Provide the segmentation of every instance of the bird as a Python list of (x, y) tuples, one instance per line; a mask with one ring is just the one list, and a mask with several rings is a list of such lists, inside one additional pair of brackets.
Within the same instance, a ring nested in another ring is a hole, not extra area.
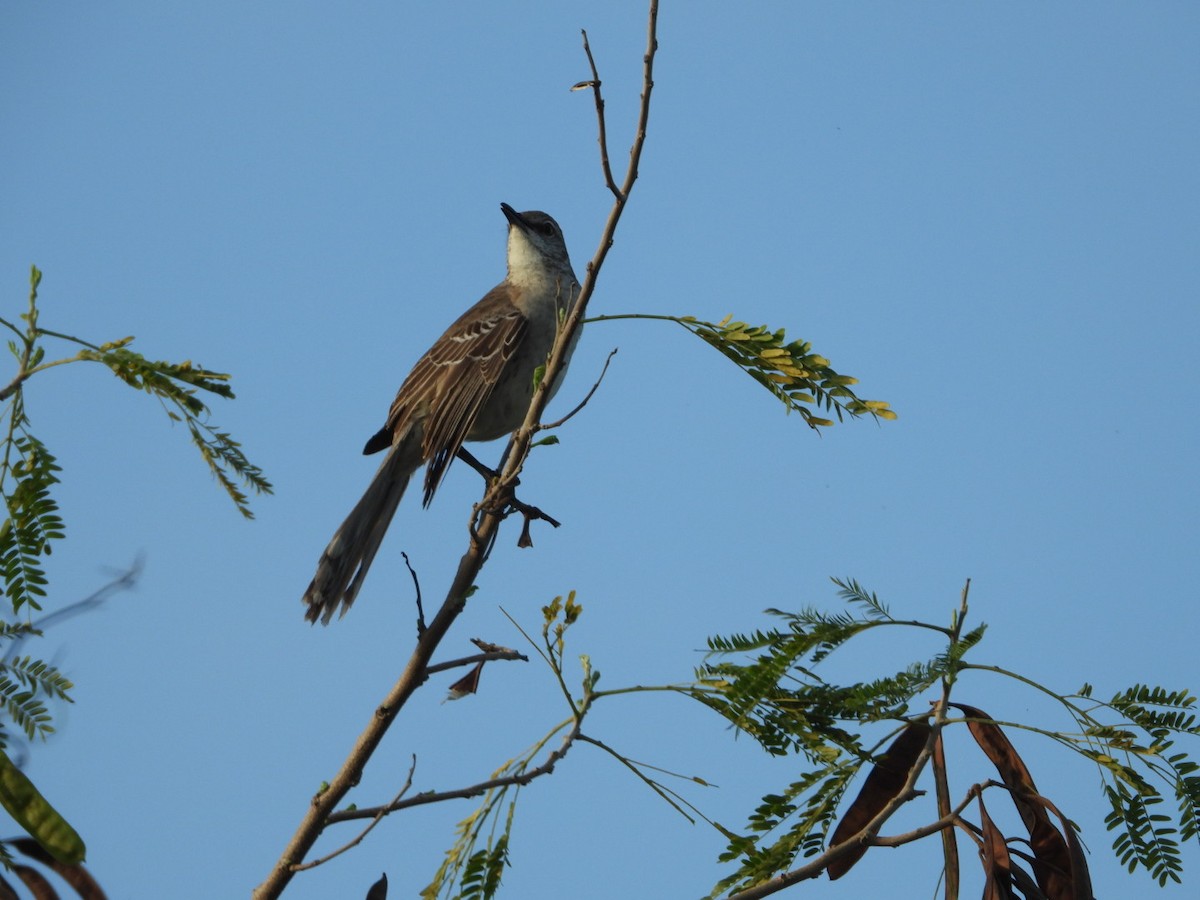
[[(464, 441), (487, 442), (512, 433), (522, 425), (533, 395), (536, 371), (546, 362), (561, 324), (581, 292), (559, 224), (543, 211), (518, 212), (505, 202), (499, 205), (508, 222), (506, 278), (458, 318), (416, 363), (398, 390), (383, 427), (365, 443), (364, 456), (386, 450), (386, 455), (365, 492), (323, 551), (314, 576), (303, 596), (306, 620), (328, 625), (337, 610), (343, 616), (354, 602), (413, 473), (425, 464), (423, 506), (428, 506)], [(557, 390), (579, 334), (577, 330), (550, 394)]]

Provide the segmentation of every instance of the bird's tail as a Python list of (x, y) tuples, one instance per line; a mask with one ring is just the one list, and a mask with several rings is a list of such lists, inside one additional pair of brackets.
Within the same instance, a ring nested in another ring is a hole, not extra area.
[(391, 448), (363, 496), (336, 532), (321, 557), (314, 577), (303, 597), (307, 621), (328, 624), (339, 607), (342, 615), (349, 609), (376, 554), (413, 473), (420, 464), (419, 450), (414, 454), (411, 440), (403, 439)]

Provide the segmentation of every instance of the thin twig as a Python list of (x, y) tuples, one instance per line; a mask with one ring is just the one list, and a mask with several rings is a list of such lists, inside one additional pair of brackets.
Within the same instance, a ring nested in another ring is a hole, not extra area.
[[(577, 716), (581, 713), (564, 679), (561, 667), (556, 661), (557, 657), (554, 653), (547, 637), (545, 645), (546, 649), (542, 649), (508, 611), (501, 606), (499, 610), (510, 622), (542, 658), (550, 668), (554, 675), (564, 697), (573, 714)], [(589, 698), (594, 698), (595, 695), (589, 692)], [(543, 636), (548, 633), (544, 629)]]
[(560, 427), (572, 418), (584, 408), (598, 389), (607, 371), (612, 358), (618, 351), (618, 348), (614, 348), (608, 354), (599, 376), (591, 388), (577, 406), (560, 419), (549, 423), (542, 423), (538, 426), (539, 430), (548, 430)]
[(15, 333), (19, 339), (24, 340), (25, 338), (25, 332), (17, 328), (13, 323), (2, 317), (0, 317), (0, 326), (6, 327)]
[(489, 661), (506, 660), (528, 662), (529, 658), (525, 655), (515, 650), (497, 650), (479, 653), (465, 657), (431, 665), (426, 668), (426, 674), (431, 675), (452, 669)]
[(417, 633), (418, 639), (425, 633), (426, 626), (422, 601), (422, 594), (418, 576), (410, 562), (408, 555), (402, 551), (401, 555), (412, 579), (415, 591), (415, 600), (417, 611)]
[[(542, 650), (514, 617), (502, 606), (498, 606), (498, 610), (502, 613), (548, 665), (553, 670), (554, 664), (544, 651)], [(574, 705), (569, 693), (567, 691), (567, 698), (574, 712)]]
[[(698, 810), (675, 792), (670, 790), (642, 773), (635, 763), (622, 755), (602, 741), (583, 734), (579, 734), (579, 740), (593, 745), (607, 753), (628, 769), (640, 780), (673, 808), (691, 824), (695, 825), (695, 819), (684, 810), (680, 802), (684, 803), (699, 814)], [(705, 821), (712, 822), (705, 817)], [(678, 798), (679, 802), (672, 798)]]
[(890, 836), (878, 836), (869, 841), (869, 846), (898, 847), (924, 838), (939, 831), (946, 830), (960, 823), (962, 814), (983, 789), (994, 784), (990, 782), (971, 786), (962, 800), (935, 821), (901, 834)]
[(366, 836), (384, 817), (387, 813), (388, 808), (399, 802), (411, 787), (416, 764), (416, 757), (414, 753), (406, 779), (401, 789), (391, 803), (381, 808), (368, 825), (354, 838), (350, 842), (322, 857), (300, 865), (296, 867), (296, 871), (302, 871), (314, 868), (327, 862), (358, 845)]
[(56, 338), (77, 344), (94, 351), (101, 352), (101, 346), (71, 335), (58, 332), (38, 326), (37, 330), (39, 335)]
[[(574, 723), (557, 748), (549, 753), (545, 761), (532, 769), (510, 775), (493, 778), (467, 787), (445, 791), (426, 791), (406, 799), (399, 798), (381, 807), (349, 809), (331, 813), (327, 819), (327, 825), (371, 817), (381, 817), (406, 808), (457, 799), (468, 799), (497, 788), (527, 785), (536, 779), (553, 773), (555, 767), (567, 754), (575, 742), (581, 738), (581, 729), (584, 717), (590, 708), (590, 698), (586, 697), (573, 716)], [(544, 741), (571, 719), (567, 719), (548, 734)]]
[(582, 30), (583, 45), (592, 74), (592, 79), (589, 85), (592, 89), (595, 102), (598, 121), (598, 142), (600, 150), (602, 168), (607, 186), (619, 202), (623, 202), (625, 197), (615, 183), (610, 166), (607, 142), (604, 103), (601, 93), (601, 82), (591, 50), (586, 30)]

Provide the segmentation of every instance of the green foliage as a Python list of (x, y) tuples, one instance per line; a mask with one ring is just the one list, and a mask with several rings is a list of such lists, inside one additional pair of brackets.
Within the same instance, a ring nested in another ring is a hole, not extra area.
[(0, 567), (5, 589), (16, 613), (26, 605), (35, 610), (42, 609), (38, 599), (45, 596), (46, 577), (40, 559), (52, 552), (51, 541), (64, 537), (64, 525), (58, 514), (58, 507), (49, 490), (58, 482), (57, 472), (61, 471), (54, 458), (41, 442), (28, 432), (24, 410), (18, 396), (12, 405), (0, 463), (0, 489), (3, 493), (7, 517), (0, 529)]
[[(233, 398), (229, 375), (204, 368), (189, 361), (178, 363), (149, 359), (130, 348), (134, 337), (126, 337), (97, 345), (79, 338), (42, 328), (38, 320), (37, 291), (42, 275), (34, 266), (31, 276), (31, 289), (28, 310), (20, 316), (23, 328), (0, 317), (0, 325), (15, 333), (17, 339), (8, 344), (18, 363), (18, 370), (9, 385), (0, 390), (0, 400), (11, 400), (9, 437), (33, 440), (28, 434), (21, 393), (23, 383), (37, 373), (56, 366), (83, 361), (101, 363), (126, 384), (150, 394), (160, 400), (170, 420), (184, 422), (205, 463), (244, 517), (252, 517), (246, 492), (271, 493), (272, 487), (260, 468), (249, 462), (236, 441), (210, 422), (211, 411), (200, 395), (205, 393), (228, 399)], [(74, 355), (47, 362), (43, 341), (46, 337), (80, 347)]]
[[(53, 494), (61, 470), (53, 454), (32, 432), (25, 405), (24, 384), (32, 376), (47, 369), (73, 362), (100, 362), (125, 383), (157, 397), (173, 421), (185, 423), (206, 464), (244, 516), (251, 516), (245, 489), (269, 494), (271, 485), (230, 436), (209, 423), (209, 409), (200, 396), (201, 392), (232, 399), (228, 376), (192, 364), (152, 361), (129, 349), (130, 337), (99, 345), (43, 328), (39, 321), (38, 292), (42, 273), (33, 267), (28, 305), (16, 324), (0, 317), (0, 324), (16, 337), (7, 344), (18, 366), (10, 382), (0, 389), (4, 425), (0, 430), (0, 489), (6, 516), (0, 527), (0, 578), (15, 616), (41, 609), (48, 592), (44, 561), (66, 530)], [(8, 651), (0, 655), (0, 747), (6, 746), (8, 737), (2, 719), (7, 719), (31, 740), (54, 732), (48, 701), (70, 701), (71, 682), (54, 667), (30, 656), (16, 656), (18, 645), (28, 637), (41, 635), (34, 623), (0, 621), (0, 642), (7, 642)], [(5, 754), (0, 751), (0, 804), (58, 861), (73, 865), (83, 858), (83, 842)], [(76, 345), (75, 355), (46, 361), (47, 339)]]
[[(1105, 702), (1095, 701), (1089, 684), (1076, 695), (1062, 695), (1013, 672), (965, 661), (985, 633), (984, 625), (962, 633), (966, 596), (950, 627), (895, 619), (885, 605), (855, 582), (834, 580), (850, 610), (834, 614), (809, 608), (797, 613), (767, 610), (781, 624), (774, 628), (709, 638), (709, 654), (690, 694), (775, 755), (799, 755), (806, 763), (803, 776), (764, 796), (739, 834), (731, 834), (720, 860), (737, 866), (715, 886), (709, 897), (730, 896), (789, 870), (796, 859), (823, 853), (844, 794), (862, 769), (876, 761), (901, 724), (925, 719), (930, 690), (940, 686), (941, 703), (949, 702), (951, 688), (969, 673), (1002, 674), (1058, 700), (1074, 720), (1078, 730), (1044, 730), (1030, 725), (1006, 724), (1040, 733), (1084, 755), (1099, 766), (1110, 810), (1106, 827), (1118, 832), (1113, 849), (1130, 871), (1142, 866), (1160, 885), (1180, 878), (1180, 842), (1200, 838), (1200, 766), (1172, 746), (1177, 737), (1200, 737), (1195, 711), (1196, 699), (1190, 692), (1136, 685)], [(816, 673), (830, 654), (857, 636), (880, 627), (902, 627), (940, 634), (945, 641), (940, 651), (895, 673), (845, 684), (830, 683)], [(958, 727), (969, 720), (945, 720), (945, 727)], [(1167, 811), (1168, 795), (1176, 802), (1176, 814)]]
[(478, 851), (471, 856), (465, 868), (461, 883), (460, 900), (483, 900), (494, 897), (500, 885), (503, 869), (508, 863), (508, 834), (504, 833), (496, 840), (495, 846)]
[(676, 316), (637, 314), (592, 316), (588, 321), (601, 321), (632, 318), (674, 322), (715, 348), (781, 401), (789, 412), (796, 411), (813, 429), (834, 425), (833, 420), (816, 415), (809, 407), (834, 413), (840, 422), (846, 414), (855, 417), (869, 414), (877, 419), (894, 420), (898, 416), (885, 401), (861, 400), (850, 387), (858, 383), (855, 377), (838, 374), (824, 357), (812, 352), (812, 343), (799, 340), (787, 342), (785, 329), (771, 329), (766, 325), (752, 326), (728, 317), (716, 323), (701, 320), (693, 316)]
[[(563, 680), (561, 667), (567, 631), (583, 611), (572, 590), (565, 599), (560, 596), (543, 608), (543, 625), (539, 653), (552, 667), (572, 709), (572, 716), (557, 725), (531, 747), (496, 770), (479, 790), (484, 796), (478, 808), (457, 825), (455, 840), (431, 881), (419, 894), (425, 900), (490, 900), (499, 889), (504, 868), (510, 864), (508, 850), (520, 788), (540, 775), (548, 774), (577, 737), (579, 727), (592, 701), (592, 690), (599, 677), (584, 657), (584, 696), (578, 700), (571, 697)], [(555, 736), (564, 733), (563, 744), (539, 766), (534, 762)]]
[[(1116, 833), (1112, 849), (1131, 872), (1141, 866), (1160, 884), (1179, 880), (1182, 867), (1179, 842), (1200, 839), (1200, 779), (1195, 774), (1200, 767), (1183, 752), (1170, 752), (1179, 737), (1200, 737), (1196, 714), (1196, 697), (1188, 690), (1171, 691), (1161, 687), (1137, 684), (1114, 695), (1108, 702), (1080, 703), (1093, 700), (1093, 689), (1087, 684), (1075, 695), (1061, 699), (1079, 726), (1079, 736), (1068, 736), (1069, 745), (1096, 763), (1104, 780), (1104, 793), (1112, 809), (1105, 820), (1107, 828)], [(1161, 809), (1166, 799), (1160, 786), (1165, 786), (1176, 805), (1178, 821)]]
[[(419, 893), (423, 900), (435, 900), (452, 897), (456, 900), (491, 900), (500, 887), (503, 870), (508, 864), (508, 845), (519, 789), (508, 799), (502, 830), (497, 835), (500, 819), (498, 812), (504, 804), (508, 786), (487, 791), (479, 809), (458, 824), (456, 829), (457, 837), (431, 882)], [(494, 774), (492, 778), (500, 778), (507, 772), (520, 770), (520, 764), (512, 760)]]
[(94, 348), (87, 347), (79, 352), (78, 359), (103, 363), (126, 384), (154, 395), (162, 401), (170, 419), (185, 422), (192, 440), (213, 475), (245, 517), (253, 518), (244, 486), (258, 493), (271, 493), (271, 486), (260, 468), (250, 463), (242, 451), (240, 444), (208, 421), (210, 411), (196, 392), (203, 391), (230, 399), (234, 398), (228, 375), (199, 367), (188, 361), (176, 364), (164, 361), (151, 361), (126, 346), (134, 339), (129, 337)]
[[(69, 692), (73, 684), (55, 668), (47, 663), (26, 657), (5, 661), (0, 667), (0, 707), (12, 722), (24, 731), (28, 738), (45, 737), (54, 731), (51, 715), (45, 704), (38, 697), (39, 690), (45, 696), (70, 702)], [(5, 734), (0, 730), (0, 747), (6, 746)]]
[[(774, 755), (801, 754), (811, 768), (802, 778), (764, 797), (747, 822), (746, 832), (731, 839), (720, 861), (742, 860), (736, 870), (716, 885), (711, 896), (757, 884), (787, 869), (798, 855), (809, 857), (822, 851), (842, 796), (863, 765), (869, 764), (900, 723), (906, 722), (912, 700), (958, 668), (958, 656), (945, 653), (887, 676), (846, 684), (832, 684), (816, 674), (815, 669), (839, 647), (863, 632), (884, 626), (913, 625), (896, 621), (878, 599), (853, 581), (835, 581), (844, 599), (859, 612), (827, 613), (811, 608), (795, 613), (767, 609), (767, 614), (782, 620), (783, 627), (753, 633), (709, 638), (709, 658), (697, 671), (694, 698), (714, 710)], [(893, 723), (891, 732), (865, 747), (858, 731), (864, 726), (886, 722)]]
[(1115, 785), (1105, 785), (1105, 792), (1112, 808), (1105, 821), (1108, 829), (1120, 831), (1113, 844), (1114, 852), (1131, 873), (1141, 866), (1147, 869), (1162, 887), (1169, 879), (1179, 883), (1182, 868), (1176, 836), (1179, 831), (1169, 825), (1172, 817), (1152, 811), (1163, 799), (1156, 793), (1146, 795), (1118, 781)]
[[(781, 793), (767, 794), (747, 820), (748, 835), (734, 835), (718, 860), (723, 863), (741, 859), (740, 867), (716, 884), (709, 897), (717, 897), (734, 887), (758, 884), (787, 869), (798, 856), (811, 857), (824, 850), (825, 836), (834, 826), (840, 801), (859, 769), (859, 762), (842, 759), (839, 763), (818, 767), (787, 786)], [(785, 830), (780, 830), (790, 819), (792, 824)], [(774, 839), (769, 843), (763, 839), (769, 835)]]
[[(72, 362), (90, 361), (104, 364), (125, 383), (159, 398), (171, 419), (185, 423), (206, 464), (245, 517), (251, 516), (245, 489), (268, 494), (272, 488), (260, 469), (249, 462), (237, 442), (209, 422), (209, 409), (199, 395), (201, 391), (232, 399), (228, 375), (184, 362), (151, 361), (130, 349), (131, 337), (98, 345), (43, 328), (39, 322), (38, 291), (42, 273), (34, 266), (27, 310), (19, 316), (21, 327), (0, 317), (0, 325), (9, 329), (16, 337), (7, 344), (17, 362), (17, 371), (9, 384), (0, 390), (0, 401), (7, 401), (0, 459), (0, 489), (7, 517), (0, 527), (0, 576), (15, 614), (25, 607), (37, 610), (46, 594), (46, 577), (41, 560), (52, 552), (53, 542), (63, 538), (66, 529), (51, 491), (58, 482), (60, 469), (53, 454), (31, 431), (24, 400), (23, 384), (36, 373)], [(48, 338), (79, 346), (75, 355), (47, 362), (44, 340)]]
[(831, 426), (833, 421), (813, 415), (808, 406), (834, 412), (840, 422), (845, 414), (855, 416), (869, 414), (882, 419), (895, 419), (896, 415), (885, 401), (860, 400), (851, 389), (858, 379), (835, 372), (826, 358), (812, 352), (812, 343), (800, 340), (787, 342), (784, 328), (772, 330), (766, 325), (752, 326), (728, 316), (719, 323), (711, 323), (686, 315), (677, 320), (684, 327), (718, 350), (784, 403), (788, 410), (798, 411), (810, 427)]
[[(955, 661), (945, 656), (914, 664), (895, 674), (860, 683), (833, 685), (818, 677), (813, 670), (836, 649), (863, 631), (898, 624), (872, 596), (862, 595), (855, 582), (836, 582), (850, 601), (864, 606), (860, 616), (850, 612), (831, 614), (810, 608), (794, 614), (772, 609), (766, 613), (783, 620), (785, 627), (750, 634), (709, 638), (709, 659), (696, 673), (702, 687), (694, 697), (714, 709), (776, 756), (799, 751), (817, 765), (833, 765), (844, 753), (861, 759), (864, 755), (856, 737), (844, 725), (901, 719), (908, 714), (908, 703), (953, 668)], [(720, 658), (763, 651), (750, 660), (725, 661)]]
[(576, 601), (576, 591), (570, 591), (565, 599), (561, 596), (556, 596), (547, 606), (543, 607), (543, 643), (550, 660), (556, 669), (560, 671), (565, 645), (565, 633), (578, 619), (582, 612), (582, 605)]

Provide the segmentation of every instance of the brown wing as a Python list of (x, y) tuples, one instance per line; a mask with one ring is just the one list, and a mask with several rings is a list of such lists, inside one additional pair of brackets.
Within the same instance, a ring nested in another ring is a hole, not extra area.
[(422, 457), (427, 463), (424, 503), (428, 504), (482, 409), (523, 339), (528, 326), (527, 319), (511, 302), (504, 287), (498, 286), (455, 322), (417, 363), (401, 387), (390, 410), (385, 432), (393, 436), (406, 431), (413, 419), (423, 419)]

